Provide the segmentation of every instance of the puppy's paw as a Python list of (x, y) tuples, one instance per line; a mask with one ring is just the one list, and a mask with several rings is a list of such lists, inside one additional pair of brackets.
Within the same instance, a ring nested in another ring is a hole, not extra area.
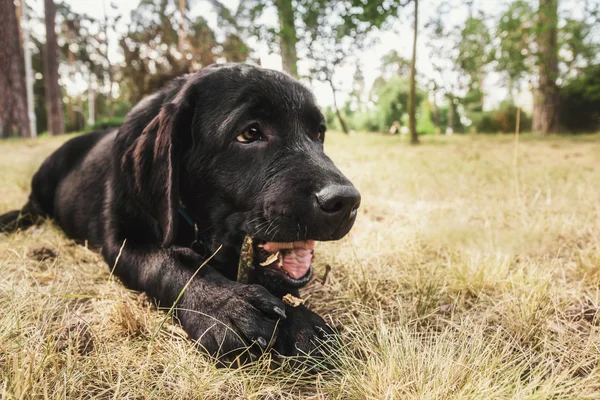
[(201, 349), (219, 360), (220, 364), (225, 365), (250, 362), (255, 360), (275, 342), (278, 336), (278, 327), (286, 317), (285, 307), (281, 300), (275, 297), (262, 287), (255, 285), (241, 285), (236, 284), (218, 292), (212, 300), (210, 307), (195, 311), (182, 311), (180, 318), (183, 324), (184, 328)]
[(278, 338), (274, 347), (277, 352), (283, 356), (292, 356), (298, 358), (299, 360), (313, 358), (311, 359), (321, 358), (328, 355), (334, 348), (336, 342), (333, 330), (325, 322), (320, 316), (302, 305), (296, 307), (286, 306), (286, 310), (287, 318), (281, 322)]

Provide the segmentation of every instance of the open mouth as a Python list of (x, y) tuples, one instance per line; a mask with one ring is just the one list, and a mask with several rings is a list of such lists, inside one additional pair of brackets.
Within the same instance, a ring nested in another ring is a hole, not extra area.
[(306, 284), (312, 275), (312, 261), (314, 258), (314, 252), (315, 240), (306, 240), (308, 241), (284, 242), (264, 242), (256, 241), (254, 244), (255, 263), (258, 268), (263, 268), (270, 273), (279, 275), (287, 282), (294, 285)]

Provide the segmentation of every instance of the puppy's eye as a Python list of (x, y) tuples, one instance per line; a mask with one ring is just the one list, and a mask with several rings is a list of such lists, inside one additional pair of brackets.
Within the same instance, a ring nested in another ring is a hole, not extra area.
[(264, 136), (258, 124), (251, 124), (242, 131), (241, 134), (236, 137), (236, 140), (241, 143), (250, 143), (259, 140), (264, 140)]
[(319, 140), (323, 140), (325, 135), (326, 129), (325, 125), (320, 125), (318, 129), (317, 138)]

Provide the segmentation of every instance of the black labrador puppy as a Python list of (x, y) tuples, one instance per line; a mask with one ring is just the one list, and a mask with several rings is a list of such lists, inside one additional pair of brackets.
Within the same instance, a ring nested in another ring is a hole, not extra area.
[[(8, 231), (33, 225), (39, 217), (52, 217), (69, 236), (98, 248), (111, 269), (130, 288), (146, 292), (160, 307), (171, 308), (176, 302), (175, 313), (188, 335), (210, 354), (227, 360), (248, 353), (251, 359), (268, 347), (284, 355), (311, 353), (318, 338), (331, 331), (321, 317), (303, 306), (293, 307), (282, 303), (282, 296), (289, 293), (298, 296), (298, 290), (310, 280), (314, 241), (340, 240), (353, 227), (361, 195), (323, 152), (325, 123), (310, 91), (287, 74), (243, 64), (215, 65), (180, 78), (135, 106), (119, 129), (86, 134), (70, 140), (48, 157), (33, 178), (29, 202), (21, 209), (0, 216), (0, 230)], [(252, 237), (256, 257), (249, 284), (236, 281), (242, 242), (247, 235)], [(205, 260), (217, 250), (212, 260), (199, 269)]]

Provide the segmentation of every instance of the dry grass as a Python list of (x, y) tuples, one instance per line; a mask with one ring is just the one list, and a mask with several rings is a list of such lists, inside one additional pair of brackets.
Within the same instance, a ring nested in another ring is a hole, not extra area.
[[(337, 243), (319, 245), (315, 280), (305, 292), (311, 305), (339, 328), (345, 345), (334, 361), (334, 370), (307, 378), (287, 369), (268, 369), (268, 359), (239, 370), (216, 369), (209, 359), (194, 351), (179, 328), (168, 323), (151, 339), (165, 314), (155, 311), (144, 295), (130, 292), (113, 280), (99, 256), (65, 238), (51, 223), (9, 236), (0, 236), (0, 398), (70, 398), (273, 399), (278, 398), (401, 399), (533, 399), (600, 398), (600, 137), (558, 138), (523, 137), (518, 171), (513, 166), (513, 143), (511, 137), (429, 137), (421, 147), (411, 148), (393, 137), (359, 135), (349, 138), (330, 133), (326, 150), (363, 193), (363, 207), (351, 236)], [(44, 157), (64, 139), (43, 139), (33, 142), (14, 141), (0, 144), (0, 213), (18, 207), (25, 201), (31, 176)], [(38, 262), (32, 251), (43, 246), (54, 250), (58, 255)], [(332, 268), (325, 282), (321, 281), (327, 264)]]

